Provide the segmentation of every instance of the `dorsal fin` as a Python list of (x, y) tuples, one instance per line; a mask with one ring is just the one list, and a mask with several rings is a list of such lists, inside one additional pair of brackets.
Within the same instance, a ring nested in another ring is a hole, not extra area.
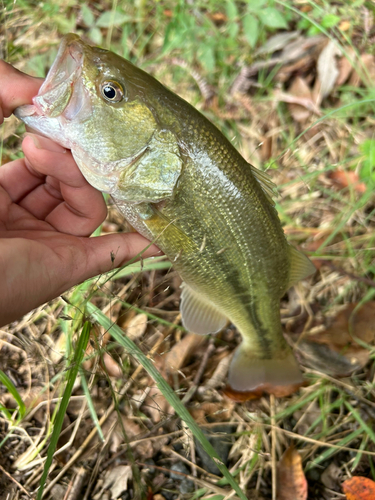
[(249, 165), (254, 176), (259, 183), (266, 196), (270, 203), (274, 206), (275, 204), (273, 198), (278, 196), (277, 190), (277, 186), (273, 182), (267, 173), (261, 171), (252, 165), (250, 163)]
[(315, 267), (308, 257), (295, 248), (289, 244), (290, 266), (290, 270), (288, 288), (289, 288), (296, 283), (301, 280), (312, 274), (316, 271)]

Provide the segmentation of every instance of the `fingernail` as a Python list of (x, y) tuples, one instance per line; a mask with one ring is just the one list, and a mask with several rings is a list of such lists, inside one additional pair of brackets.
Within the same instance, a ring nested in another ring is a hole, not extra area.
[(40, 149), (44, 149), (49, 151), (51, 152), (62, 153), (66, 153), (67, 150), (58, 144), (47, 138), (34, 134), (30, 133), (26, 133), (24, 137), (30, 137), (32, 140), (36, 148)]

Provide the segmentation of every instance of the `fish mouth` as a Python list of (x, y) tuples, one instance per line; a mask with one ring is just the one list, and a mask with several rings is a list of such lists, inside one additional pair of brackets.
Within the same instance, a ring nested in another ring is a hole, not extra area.
[(21, 118), (28, 116), (38, 116), (48, 118), (54, 118), (62, 116), (66, 120), (83, 119), (89, 115), (91, 111), (91, 101), (89, 95), (84, 86), (82, 80), (82, 73), (85, 55), (85, 46), (78, 36), (74, 34), (67, 34), (62, 40), (59, 47), (57, 55), (48, 73), (44, 82), (40, 88), (37, 96), (33, 97), (33, 105), (21, 107), (17, 115)]

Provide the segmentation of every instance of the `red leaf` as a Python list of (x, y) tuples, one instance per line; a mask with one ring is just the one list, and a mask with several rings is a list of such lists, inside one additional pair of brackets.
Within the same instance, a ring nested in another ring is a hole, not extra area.
[(375, 500), (375, 482), (368, 478), (360, 476), (356, 476), (347, 480), (342, 484), (342, 488), (347, 500)]
[(330, 173), (329, 178), (335, 182), (339, 187), (344, 188), (348, 187), (350, 184), (358, 193), (364, 193), (366, 190), (366, 185), (360, 181), (357, 173), (350, 171), (346, 172), (341, 170), (337, 170)]

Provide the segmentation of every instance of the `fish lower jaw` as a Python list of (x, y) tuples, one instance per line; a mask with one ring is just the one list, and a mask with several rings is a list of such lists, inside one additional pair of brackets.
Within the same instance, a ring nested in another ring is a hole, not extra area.
[(91, 185), (100, 191), (113, 195), (117, 188), (117, 184), (119, 176), (117, 172), (113, 170), (113, 166), (109, 164), (98, 164), (86, 154), (81, 151), (77, 152), (77, 149), (72, 149), (73, 156), (81, 172), (90, 185)]

